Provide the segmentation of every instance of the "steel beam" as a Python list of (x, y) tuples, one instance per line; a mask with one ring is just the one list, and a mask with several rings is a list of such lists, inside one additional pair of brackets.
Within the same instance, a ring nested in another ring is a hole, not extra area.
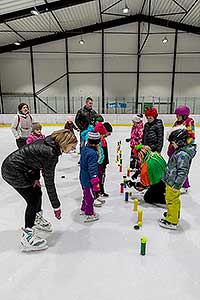
[[(31, 11), (32, 10), (34, 5), (33, 6), (28, 8), (13, 12), (0, 15), (0, 23), (3, 23), (11, 21), (18, 19), (27, 17), (32, 16)], [(91, 2), (96, 0), (68, 0), (62, 1), (64, 0), (60, 0), (58, 1), (52, 2), (48, 4), (48, 8), (50, 11), (54, 11), (60, 9), (78, 5), (88, 3), (86, 2)], [(41, 4), (43, 5), (37, 5), (36, 7), (40, 14), (48, 12), (47, 11), (47, 5), (45, 4)]]
[(173, 112), (173, 106), (174, 94), (175, 78), (176, 64), (177, 48), (178, 32), (178, 31), (177, 29), (175, 33), (174, 46), (174, 50), (173, 63), (172, 80), (171, 89), (171, 93), (170, 110), (170, 114), (174, 113)]
[(33, 52), (32, 45), (30, 48), (31, 65), (32, 83), (33, 94), (34, 100), (34, 113), (37, 113), (36, 96), (35, 80), (34, 65)]
[(142, 23), (138, 22), (138, 33), (137, 50), (137, 76), (136, 87), (136, 91), (135, 108), (135, 113), (138, 113), (138, 106), (139, 94), (139, 90), (140, 74), (140, 60), (141, 56), (140, 49), (140, 30), (141, 24)]
[(65, 41), (65, 45), (66, 59), (65, 64), (66, 62), (66, 75), (67, 91), (67, 112), (70, 113), (70, 88), (69, 73), (69, 57), (68, 44), (68, 40), (66, 37)]

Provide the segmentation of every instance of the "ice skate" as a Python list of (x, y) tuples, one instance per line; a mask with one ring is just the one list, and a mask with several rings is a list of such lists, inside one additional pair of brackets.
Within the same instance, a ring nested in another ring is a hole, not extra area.
[(174, 230), (178, 229), (177, 228), (177, 224), (175, 224), (171, 223), (164, 219), (160, 219), (159, 221), (159, 225), (164, 228)]
[(47, 241), (44, 239), (40, 238), (35, 234), (35, 230), (30, 228), (22, 228), (23, 234), (21, 240), (22, 250), (23, 252), (36, 251), (44, 250), (48, 248)]
[(182, 187), (180, 190), (181, 195), (182, 194), (184, 194), (188, 193), (188, 188), (186, 188)]
[(38, 230), (42, 230), (48, 232), (52, 232), (52, 227), (51, 223), (46, 220), (47, 219), (44, 219), (43, 215), (43, 211), (41, 211), (37, 213), (36, 216), (35, 223), (34, 227), (38, 229)]
[(102, 207), (102, 203), (99, 199), (98, 197), (97, 200), (96, 198), (93, 205), (96, 207)]
[(98, 220), (99, 220), (99, 215), (98, 214), (94, 212), (93, 215), (86, 215), (84, 221), (85, 223), (92, 222)]

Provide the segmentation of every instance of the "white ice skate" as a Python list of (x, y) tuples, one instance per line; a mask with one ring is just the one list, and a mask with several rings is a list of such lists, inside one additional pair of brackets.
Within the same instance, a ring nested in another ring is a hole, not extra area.
[(84, 221), (85, 223), (92, 222), (98, 220), (99, 220), (99, 215), (98, 214), (94, 212), (93, 215), (86, 215)]
[(42, 230), (48, 232), (52, 232), (52, 227), (51, 223), (46, 220), (47, 219), (44, 219), (43, 215), (43, 211), (41, 211), (37, 213), (36, 216), (35, 223), (34, 227), (38, 229), (38, 230)]
[(21, 241), (22, 249), (23, 252), (36, 251), (44, 250), (48, 248), (47, 241), (44, 239), (37, 237), (35, 233), (35, 230), (30, 228), (22, 228), (23, 233)]
[(99, 198), (95, 199), (93, 206), (94, 205), (96, 207), (102, 207), (102, 203)]

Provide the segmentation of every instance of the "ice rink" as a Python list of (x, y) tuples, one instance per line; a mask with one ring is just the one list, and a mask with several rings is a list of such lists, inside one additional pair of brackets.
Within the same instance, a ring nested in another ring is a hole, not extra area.
[[(200, 175), (199, 170), (200, 160), (198, 152), (193, 161), (190, 173), (191, 190), (186, 194), (181, 196), (181, 216), (180, 225), (178, 231), (172, 231), (159, 227), (158, 221), (165, 209), (141, 202), (140, 207), (143, 211), (143, 227), (136, 232), (133, 227), (137, 220), (137, 215), (133, 210), (133, 202), (124, 202), (124, 196), (119, 193), (119, 185), (129, 161), (130, 148), (124, 139), (130, 135), (130, 127), (114, 127), (114, 132), (108, 140), (110, 159), (110, 164), (107, 170), (106, 191), (111, 195), (102, 208), (96, 208), (100, 215), (100, 221), (88, 224), (83, 224), (83, 217), (78, 215), (81, 199), (81, 190), (78, 178), (79, 174), (78, 158), (76, 154), (65, 154), (61, 157), (56, 170), (56, 182), (57, 190), (62, 206), (62, 217), (60, 221), (55, 218), (43, 185), (43, 203), (44, 215), (53, 225), (53, 232), (48, 234), (42, 234), (48, 241), (49, 249), (35, 253), (21, 253), (20, 248), (21, 228), (24, 224), (24, 218), (25, 202), (16, 191), (0, 178), (0, 300), (9, 300), (116, 300), (198, 300), (200, 296), (200, 201), (199, 195)], [(1, 163), (8, 154), (16, 149), (15, 141), (9, 128), (0, 128), (0, 157)], [(115, 163), (116, 151), (116, 145), (118, 140), (122, 140), (123, 160), (123, 173), (119, 173), (119, 169)], [(148, 238), (146, 256), (140, 256), (140, 239), (143, 235)], [(43, 133), (47, 135), (59, 127), (43, 127)], [(200, 129), (196, 130), (196, 143), (199, 144)], [(165, 139), (164, 155), (167, 144)], [(65, 178), (61, 178), (64, 174)]]

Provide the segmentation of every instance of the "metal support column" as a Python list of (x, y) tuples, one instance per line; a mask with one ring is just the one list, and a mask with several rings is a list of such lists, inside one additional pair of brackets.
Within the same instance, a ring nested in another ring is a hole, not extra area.
[(174, 94), (175, 78), (176, 65), (177, 49), (177, 42), (178, 36), (178, 32), (177, 28), (175, 32), (174, 45), (174, 49), (173, 64), (172, 79), (171, 88), (171, 92), (170, 109), (170, 114), (174, 113), (173, 112), (173, 106)]
[(102, 29), (102, 113), (106, 112), (105, 111), (105, 83), (104, 79), (105, 81), (104, 74), (104, 36), (105, 38), (104, 33), (104, 29)]
[(66, 59), (66, 73), (67, 89), (67, 112), (70, 113), (70, 88), (69, 84), (70, 86), (69, 81), (69, 60), (68, 45), (68, 38), (65, 39), (65, 43)]
[(135, 113), (138, 113), (138, 108), (139, 88), (140, 72), (140, 59), (141, 55), (140, 50), (140, 27), (141, 23), (139, 20), (138, 25), (138, 37), (137, 54), (137, 74), (136, 91), (135, 108)]
[(1, 109), (1, 113), (4, 114), (4, 109), (3, 100), (2, 89), (1, 82), (1, 78), (0, 80), (0, 95)]
[(32, 82), (33, 93), (34, 103), (34, 113), (37, 113), (36, 96), (35, 81), (34, 65), (33, 54), (33, 50), (31, 45), (30, 49), (31, 63)]

